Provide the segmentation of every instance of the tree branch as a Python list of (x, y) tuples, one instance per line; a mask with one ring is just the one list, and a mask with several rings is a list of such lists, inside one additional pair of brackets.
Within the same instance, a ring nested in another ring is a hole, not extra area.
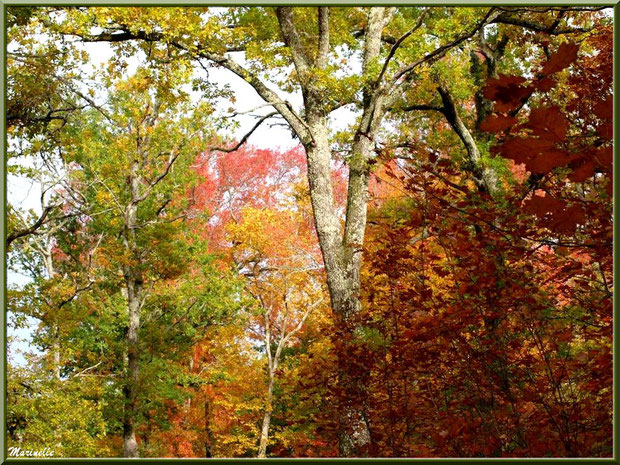
[(320, 299), (312, 304), (313, 305), (308, 306), (302, 317), (295, 328), (288, 332), (283, 338), (283, 343), (286, 344), (290, 338), (296, 334), (303, 326), (303, 325), (312, 311), (316, 308), (322, 303), (324, 299), (320, 297)]
[(424, 19), (427, 14), (429, 10), (425, 9), (422, 13), (418, 19), (417, 23), (407, 32), (403, 35), (395, 42), (391, 48), (389, 53), (385, 61), (381, 71), (376, 81), (378, 85), (379, 84), (386, 72), (390, 61), (393, 57), (397, 50), (408, 37), (409, 37), (417, 30), (422, 26)]
[[(516, 10), (505, 11), (489, 23), (512, 25), (539, 32), (546, 33), (552, 35), (558, 35), (578, 33), (590, 32), (594, 27), (585, 28), (573, 27), (558, 28), (561, 17), (568, 11), (574, 11), (566, 6), (555, 10), (561, 12), (551, 25), (542, 24), (525, 18), (512, 16)], [(585, 10), (588, 11), (597, 11), (595, 10)]]
[[(266, 102), (280, 102), (281, 100), (277, 94), (266, 86), (257, 76), (230, 58), (207, 50), (195, 50), (195, 47), (189, 47), (174, 39), (166, 39), (163, 34), (140, 31), (134, 33), (125, 30), (117, 33), (103, 33), (95, 35), (88, 35), (73, 33), (68, 34), (79, 37), (86, 42), (119, 42), (129, 40), (143, 40), (149, 42), (162, 41), (167, 40), (172, 45), (193, 55), (197, 58), (204, 58), (227, 69), (243, 79), (254, 88), (261, 98)], [(289, 102), (273, 103), (274, 108), (283, 116), (303, 144), (310, 144), (313, 140), (312, 135), (304, 121), (294, 110)]]
[(7, 235), (6, 241), (6, 245), (7, 251), (9, 247), (10, 247), (11, 243), (20, 238), (29, 235), (35, 234), (38, 230), (45, 222), (51, 211), (61, 206), (63, 204), (54, 204), (44, 207), (42, 212), (38, 219), (30, 226), (13, 232)]
[[(243, 79), (254, 88), (254, 89), (264, 101), (270, 103), (282, 116), (287, 121), (294, 132), (303, 144), (310, 144), (313, 140), (312, 135), (305, 121), (296, 113), (289, 101), (283, 101), (275, 92), (270, 89), (253, 73), (249, 71), (230, 58), (205, 51), (195, 53), (199, 57), (207, 59), (227, 69)], [(174, 46), (183, 47), (182, 45), (175, 42)]]
[(310, 68), (310, 62), (302, 44), (297, 30), (294, 24), (292, 7), (276, 7), (275, 10), (280, 27), (281, 32), (286, 45), (290, 48), (293, 61), (297, 70), (301, 74), (306, 73)]
[(395, 75), (393, 79), (394, 83), (397, 83), (401, 78), (421, 64), (437, 60), (447, 53), (448, 51), (457, 46), (466, 40), (472, 37), (483, 27), (494, 19), (499, 14), (493, 6), (486, 14), (475, 26), (472, 30), (461, 35), (452, 41), (438, 48), (412, 63), (402, 68)]
[(258, 121), (243, 137), (235, 146), (231, 148), (217, 147), (211, 147), (210, 150), (213, 151), (217, 151), (226, 153), (230, 153), (235, 151), (239, 149), (258, 128), (263, 122), (272, 117), (278, 114), (278, 112), (272, 112), (261, 117)]
[(469, 130), (460, 118), (456, 106), (448, 89), (442, 85), (437, 88), (443, 103), (443, 113), (450, 125), (461, 140), (467, 152), (470, 165), (470, 170), (474, 176), (477, 185), (486, 192), (491, 194), (495, 192), (497, 182), (493, 172), (489, 169), (485, 169), (482, 165), (482, 158), (476, 143)]
[(328, 63), (329, 52), (330, 48), (330, 32), (329, 21), (330, 9), (326, 6), (318, 7), (318, 50), (316, 62), (316, 68), (322, 69), (326, 67)]
[(442, 113), (444, 112), (444, 108), (443, 107), (435, 106), (428, 104), (421, 104), (419, 105), (412, 105), (401, 108), (401, 110), (406, 112), (413, 111), (437, 111)]
[(173, 165), (180, 155), (182, 150), (178, 149), (175, 155), (170, 154), (168, 162), (163, 172), (152, 181), (142, 195), (141, 195), (132, 201), (135, 205), (145, 200), (150, 194), (153, 188), (166, 177), (169, 173)]

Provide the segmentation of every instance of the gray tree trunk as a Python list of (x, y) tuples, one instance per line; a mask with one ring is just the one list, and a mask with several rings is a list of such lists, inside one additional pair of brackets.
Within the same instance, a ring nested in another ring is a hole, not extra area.
[[(138, 334), (140, 323), (141, 302), (143, 297), (143, 279), (140, 271), (135, 264), (124, 265), (124, 276), (127, 293), (127, 305), (129, 319), (127, 337), (127, 369), (124, 389), (123, 389), (125, 400), (123, 423), (123, 457), (139, 457), (136, 437), (136, 430), (135, 419), (137, 412), (137, 400), (139, 369), (139, 343)], [(132, 258), (137, 254), (136, 237), (138, 201), (140, 194), (139, 190), (141, 181), (138, 162), (134, 161), (132, 165), (129, 177), (129, 181), (131, 192), (131, 200), (125, 211), (123, 238), (124, 245)]]
[(266, 451), (268, 443), (270, 423), (273, 409), (273, 397), (274, 377), (275, 373), (272, 373), (270, 369), (270, 378), (268, 387), (266, 407), (264, 413), (259, 446), (258, 458), (266, 458)]

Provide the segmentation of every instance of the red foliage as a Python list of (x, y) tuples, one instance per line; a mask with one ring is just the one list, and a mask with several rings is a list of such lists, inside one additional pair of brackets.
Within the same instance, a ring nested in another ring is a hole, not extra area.
[(215, 247), (222, 246), (223, 234), (222, 226), (238, 216), (244, 206), (271, 208), (282, 201), (282, 196), (289, 194), (294, 180), (303, 178), (306, 170), (305, 154), (300, 147), (283, 153), (275, 150), (260, 149), (250, 146), (242, 146), (239, 150), (230, 153), (220, 152), (203, 153), (197, 158), (196, 169), (203, 179), (194, 191), (196, 209), (207, 213), (210, 217), (205, 229), (205, 233)]
[[(502, 202), (492, 202), (488, 196), (460, 187), (462, 175), (447, 162), (417, 169), (380, 174), (381, 182), (403, 185), (410, 211), (405, 220), (378, 209), (368, 230), (365, 281), (365, 335), (347, 347), (364, 378), (364, 398), (373, 440), (373, 456), (545, 457), (550, 456), (612, 456), (612, 232), (610, 195), (612, 158), (611, 140), (606, 129), (611, 123), (611, 56), (606, 54), (611, 40), (611, 29), (604, 38), (599, 33), (588, 40), (599, 52), (577, 58), (577, 45), (560, 45), (533, 81), (508, 75), (489, 82), (484, 94), (495, 100), (495, 113), (482, 128), (488, 131), (505, 132), (494, 153), (522, 164), (530, 174), (511, 186)], [(570, 66), (567, 86), (576, 97), (560, 108), (544, 93), (558, 86), (554, 74)], [(508, 116), (536, 91), (538, 105), (523, 116)]]

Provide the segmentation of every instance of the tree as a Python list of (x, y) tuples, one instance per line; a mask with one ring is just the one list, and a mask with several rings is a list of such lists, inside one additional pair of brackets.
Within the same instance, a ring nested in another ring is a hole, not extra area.
[(100, 401), (102, 388), (96, 379), (75, 378), (60, 384), (56, 378), (48, 376), (50, 372), (33, 361), (31, 368), (18, 368), (8, 363), (7, 413), (8, 438), (13, 447), (19, 447), (24, 450), (42, 450), (44, 445), (57, 456), (86, 457), (96, 455), (108, 455), (110, 451), (103, 439), (105, 435), (105, 419)]
[(304, 221), (293, 213), (246, 208), (242, 212), (242, 218), (239, 223), (234, 223), (228, 226), (229, 238), (233, 244), (231, 252), (235, 264), (248, 281), (247, 289), (259, 304), (260, 312), (259, 330), (266, 355), (268, 379), (266, 401), (259, 446), (258, 457), (265, 457), (269, 438), (269, 431), (274, 400), (273, 395), (276, 378), (280, 365), (283, 351), (289, 347), (302, 329), (311, 312), (321, 305), (323, 301), (320, 279), (321, 268), (311, 252), (312, 241), (304, 227)]
[[(191, 185), (196, 176), (189, 166), (206, 143), (209, 129), (206, 106), (199, 102), (196, 114), (192, 112), (188, 95), (175, 89), (184, 72), (177, 68), (156, 74), (144, 70), (129, 79), (110, 83), (115, 87), (105, 104), (71, 119), (58, 137), (62, 163), (69, 169), (64, 178), (71, 191), (59, 191), (58, 196), (65, 210), (71, 212), (73, 195), (79, 198), (79, 212), (52, 229), (47, 226), (26, 238), (26, 246), (39, 251), (47, 272), (24, 290), (16, 291), (12, 310), (22, 315), (36, 315), (42, 322), (39, 342), (52, 353), (58, 380), (63, 387), (79, 376), (101, 376), (119, 380), (109, 384), (108, 399), (122, 404), (121, 410), (112, 408), (105, 412), (113, 432), (115, 416), (123, 428), (123, 454), (130, 457), (138, 454), (137, 432), (142, 422), (149, 424), (147, 405), (177, 398), (178, 371), (169, 370), (163, 384), (160, 371), (164, 362), (186, 357), (201, 329), (213, 324), (243, 304), (238, 301), (239, 290), (235, 280), (222, 279), (226, 272), (214, 268), (205, 244), (198, 235), (191, 236)], [(16, 259), (26, 266), (32, 257), (20, 251)], [(147, 389), (149, 378), (161, 380), (159, 384)], [(33, 270), (40, 265), (34, 256)], [(60, 359), (60, 346), (66, 356)], [(117, 175), (126, 171), (126, 179)]]
[[(130, 80), (117, 84), (116, 93), (111, 97), (111, 110), (94, 113), (91, 121), (76, 134), (76, 141), (89, 141), (89, 146), (78, 145), (71, 160), (81, 167), (80, 175), (89, 184), (99, 183), (103, 188), (96, 193), (114, 206), (108, 214), (100, 215), (94, 220), (93, 228), (116, 227), (122, 246), (117, 253), (109, 253), (108, 260), (115, 262), (122, 273), (128, 313), (127, 348), (127, 369), (124, 390), (125, 402), (123, 424), (123, 454), (127, 457), (138, 457), (138, 446), (136, 440), (136, 424), (140, 354), (139, 333), (142, 310), (155, 284), (163, 278), (171, 279), (182, 272), (179, 251), (170, 248), (179, 232), (173, 225), (183, 220), (186, 201), (174, 193), (178, 182), (188, 186), (187, 170), (178, 161), (184, 162), (186, 168), (205, 137), (205, 119), (192, 119), (191, 113), (182, 119), (176, 116), (178, 111), (187, 112), (188, 108), (180, 109), (185, 96), (173, 89), (174, 75), (163, 75), (163, 86), (151, 90), (156, 78), (146, 72), (140, 72)], [(126, 179), (110, 180), (110, 176), (116, 169), (127, 173)], [(203, 107), (202, 118), (206, 116)]]
[(198, 200), (197, 208), (204, 208), (212, 214), (206, 232), (212, 243), (245, 279), (247, 292), (255, 299), (258, 310), (248, 331), (262, 343), (261, 351), (267, 366), (266, 398), (259, 442), (258, 457), (266, 457), (272, 413), (275, 403), (274, 390), (283, 355), (301, 333), (305, 323), (312, 311), (323, 303), (321, 280), (322, 265), (318, 256), (319, 250), (312, 231), (311, 213), (304, 203), (308, 193), (303, 189), (305, 170), (303, 154), (295, 149), (283, 153), (246, 147), (232, 152), (213, 152), (202, 155), (197, 165), (204, 179), (194, 192)]

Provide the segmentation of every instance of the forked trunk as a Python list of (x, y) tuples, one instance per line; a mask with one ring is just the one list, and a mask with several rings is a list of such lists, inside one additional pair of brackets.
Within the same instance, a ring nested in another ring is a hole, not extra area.
[[(324, 118), (317, 117), (310, 126), (314, 137), (314, 144), (306, 147), (308, 159), (308, 177), (315, 224), (324, 261), (332, 309), (342, 325), (348, 327), (361, 310), (360, 291), (360, 274), (363, 242), (366, 219), (366, 194), (368, 178), (364, 158), (365, 154), (357, 153), (359, 159), (350, 164), (350, 170), (347, 215), (347, 222), (343, 236), (341, 222), (334, 205), (333, 189), (331, 182), (331, 153), (328, 140), (328, 132)], [(367, 455), (370, 444), (370, 433), (361, 408), (350, 403), (345, 403), (339, 422), (339, 443), (340, 455), (344, 457), (361, 457)], [(346, 369), (341, 375), (340, 384), (346, 398), (360, 398), (354, 373), (348, 373)], [(346, 367), (346, 362), (339, 365)]]

